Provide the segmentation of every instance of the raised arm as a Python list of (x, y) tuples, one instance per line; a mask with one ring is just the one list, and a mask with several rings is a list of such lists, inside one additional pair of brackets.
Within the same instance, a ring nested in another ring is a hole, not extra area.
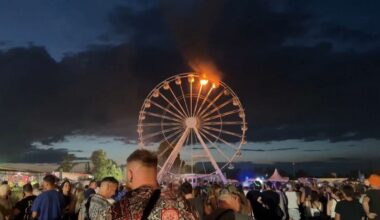
[(376, 218), (377, 214), (375, 213), (370, 213), (369, 207), (369, 203), (370, 199), (368, 196), (365, 196), (363, 200), (363, 208), (366, 214), (369, 219), (373, 219)]

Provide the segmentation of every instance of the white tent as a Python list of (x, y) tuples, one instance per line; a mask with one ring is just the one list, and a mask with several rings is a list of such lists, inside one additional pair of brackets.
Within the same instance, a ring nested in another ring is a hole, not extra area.
[(282, 177), (279, 173), (277, 169), (275, 169), (272, 175), (270, 175), (272, 176), (268, 178), (267, 181), (274, 182), (287, 182), (289, 181), (289, 177)]

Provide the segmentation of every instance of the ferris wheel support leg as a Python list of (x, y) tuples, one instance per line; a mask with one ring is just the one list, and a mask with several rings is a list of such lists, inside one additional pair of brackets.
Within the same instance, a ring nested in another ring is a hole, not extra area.
[(195, 133), (199, 141), (203, 147), (208, 157), (209, 157), (210, 161), (214, 168), (217, 174), (220, 178), (222, 180), (223, 184), (227, 184), (227, 180), (226, 178), (221, 171), (215, 160), (207, 146), (203, 140), (197, 128), (194, 128)]
[(172, 151), (162, 167), (161, 168), (158, 174), (158, 176), (157, 178), (159, 183), (161, 183), (164, 175), (168, 174), (180, 151), (186, 139), (189, 134), (190, 130), (190, 128), (186, 128), (181, 137), (180, 138)]

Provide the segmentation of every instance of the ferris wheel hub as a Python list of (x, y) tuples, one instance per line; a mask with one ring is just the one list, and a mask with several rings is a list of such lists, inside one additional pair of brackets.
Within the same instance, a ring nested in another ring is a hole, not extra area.
[(191, 128), (193, 129), (197, 127), (198, 125), (198, 118), (196, 117), (188, 117), (187, 119), (186, 117), (185, 124), (187, 128)]

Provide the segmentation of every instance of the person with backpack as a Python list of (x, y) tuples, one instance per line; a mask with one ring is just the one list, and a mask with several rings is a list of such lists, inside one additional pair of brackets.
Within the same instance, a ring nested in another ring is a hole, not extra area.
[(32, 218), (32, 213), (31, 208), (33, 203), (37, 196), (33, 195), (33, 188), (31, 184), (30, 183), (23, 185), (23, 195), (24, 195), (23, 199), (18, 202), (15, 204), (14, 213), (14, 220), (31, 220)]
[(130, 190), (122, 197), (120, 201), (116, 202), (109, 211), (107, 219), (118, 220), (143, 220), (152, 219), (173, 220), (178, 219), (195, 220), (199, 219), (198, 213), (182, 196), (178, 196), (178, 192), (173, 191), (169, 188), (161, 191), (160, 187), (157, 181), (157, 167), (158, 159), (156, 154), (147, 150), (140, 149), (133, 152), (127, 159), (126, 175), (127, 179), (127, 186)]
[(91, 196), (86, 200), (82, 203), (79, 214), (78, 219), (81, 220), (96, 220), (105, 219), (106, 215), (106, 211), (111, 207), (111, 203), (108, 200), (112, 198), (115, 194), (118, 187), (119, 183), (114, 177), (106, 177), (102, 179), (98, 193)]

